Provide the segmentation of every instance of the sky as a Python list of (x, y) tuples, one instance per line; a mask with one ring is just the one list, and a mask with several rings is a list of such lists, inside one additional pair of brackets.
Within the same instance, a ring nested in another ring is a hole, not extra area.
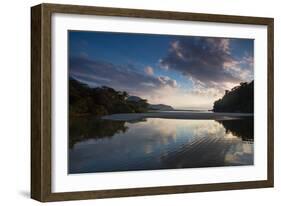
[(228, 90), (238, 85), (242, 82), (249, 82), (253, 80), (254, 76), (254, 66), (253, 62), (254, 54), (254, 39), (243, 39), (168, 35), (146, 34), (81, 31), (68, 31), (68, 44), (69, 76), (89, 85), (91, 87), (107, 86), (119, 91), (127, 91), (129, 95), (136, 96), (146, 99), (152, 104), (165, 104), (170, 105), (176, 109), (212, 109), (214, 101), (222, 97), (226, 90)]

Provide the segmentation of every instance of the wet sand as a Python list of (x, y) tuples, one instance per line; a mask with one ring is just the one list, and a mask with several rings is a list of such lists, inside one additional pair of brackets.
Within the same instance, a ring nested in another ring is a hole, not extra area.
[(217, 113), (209, 112), (211, 113), (201, 112), (188, 112), (168, 111), (162, 111), (160, 112), (136, 113), (129, 113), (115, 114), (103, 116), (102, 119), (110, 120), (123, 121), (135, 121), (144, 119), (149, 118), (157, 118), (178, 119), (196, 119), (209, 120), (207, 119), (214, 120), (228, 120), (239, 119), (243, 117), (251, 117), (254, 115), (251, 113)]

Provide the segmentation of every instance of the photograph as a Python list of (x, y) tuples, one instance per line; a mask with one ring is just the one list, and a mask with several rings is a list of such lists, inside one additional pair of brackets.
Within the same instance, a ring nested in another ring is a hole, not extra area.
[(154, 34), (126, 33), (94, 31), (84, 31), (68, 30), (68, 170), (68, 174), (169, 169), (254, 165), (254, 39)]
[(133, 8), (104, 7), (84, 5), (52, 4), (44, 3), (31, 7), (31, 131), (30, 178), (31, 198), (43, 202), (156, 195), (249, 189), (274, 187), (274, 18), (268, 17), (208, 13), (195, 13), (191, 11), (176, 11)]

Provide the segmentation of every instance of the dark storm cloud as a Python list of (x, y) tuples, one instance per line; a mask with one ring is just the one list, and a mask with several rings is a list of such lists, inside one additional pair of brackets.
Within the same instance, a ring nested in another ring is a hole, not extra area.
[(167, 56), (160, 60), (160, 65), (164, 68), (177, 71), (189, 78), (206, 86), (211, 86), (215, 84), (228, 82), (231, 83), (236, 83), (241, 81), (238, 75), (233, 73), (232, 68), (234, 67), (237, 69), (239, 62), (235, 59), (231, 53), (230, 46), (230, 39), (220, 38), (193, 37), (191, 38), (181, 38), (171, 43), (169, 52), (168, 52)]
[(133, 65), (117, 65), (107, 62), (98, 61), (83, 57), (71, 57), (69, 63), (69, 70), (70, 76), (75, 78), (88, 84), (93, 87), (98, 86), (108, 86), (118, 90), (125, 90), (129, 92), (136, 92), (140, 93), (144, 92), (151, 91), (168, 86), (173, 88), (177, 86), (176, 81), (169, 78), (161, 76), (157, 77), (151, 75), (147, 75), (143, 70), (143, 73), (139, 72)]

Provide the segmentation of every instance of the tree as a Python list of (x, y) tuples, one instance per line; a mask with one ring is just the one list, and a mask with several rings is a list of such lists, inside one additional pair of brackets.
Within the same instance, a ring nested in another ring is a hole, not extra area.
[(100, 116), (108, 114), (121, 113), (147, 112), (148, 108), (148, 104), (146, 100), (139, 98), (140, 100), (136, 102), (127, 101), (128, 95), (127, 91), (117, 91), (112, 88), (106, 86), (91, 88), (84, 84), (74, 79), (70, 78), (69, 83), (69, 96), (70, 114), (75, 115), (82, 115), (90, 114), (96, 116)]
[(244, 82), (240, 83), (240, 85), (233, 88), (230, 91), (226, 90), (225, 95), (221, 98), (214, 102), (213, 111), (218, 112), (238, 112), (253, 113), (254, 109), (254, 83), (253, 81), (249, 83)]

